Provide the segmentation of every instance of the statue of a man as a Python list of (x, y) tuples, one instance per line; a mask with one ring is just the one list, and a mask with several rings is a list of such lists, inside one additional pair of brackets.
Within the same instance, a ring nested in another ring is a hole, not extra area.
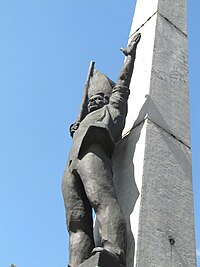
[[(81, 122), (71, 127), (71, 134), (73, 137), (73, 141), (66, 169), (63, 177), (62, 188), (66, 213), (67, 226), (69, 233), (69, 267), (77, 267), (94, 253), (98, 251), (106, 250), (117, 258), (119, 263), (125, 267), (126, 239), (126, 223), (116, 197), (113, 181), (112, 165), (111, 160), (116, 141), (120, 139), (125, 124), (125, 120), (127, 113), (127, 102), (129, 95), (129, 87), (134, 65), (137, 45), (141, 37), (138, 32), (133, 38), (129, 45), (126, 49), (121, 49), (127, 58), (124, 63), (115, 86), (110, 97), (107, 96), (103, 93), (99, 93), (90, 97), (88, 101), (87, 110), (87, 114)], [(92, 210), (93, 208), (100, 225), (101, 247), (95, 247), (93, 235), (93, 229)]]

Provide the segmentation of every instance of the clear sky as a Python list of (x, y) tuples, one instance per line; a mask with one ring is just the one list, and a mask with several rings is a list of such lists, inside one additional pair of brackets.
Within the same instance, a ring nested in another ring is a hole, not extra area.
[[(65, 225), (65, 217), (61, 189), (61, 180), (71, 143), (68, 131), (69, 124), (74, 121), (79, 110), (84, 84), (90, 60), (96, 61), (96, 67), (115, 81), (123, 60), (118, 48), (126, 45), (132, 19), (135, 4), (135, 0), (105, 0), (97, 1), (87, 0), (83, 1), (73, 0), (0, 0), (0, 9), (0, 122), (1, 126), (0, 139), (0, 209), (1, 213), (0, 228), (0, 267), (8, 267), (12, 262), (18, 267), (66, 267), (68, 252), (68, 243)], [(200, 121), (199, 90), (198, 86), (200, 54), (199, 49), (200, 39), (199, 18), (200, 2), (196, 0), (188, 0), (189, 59), (189, 68), (191, 103), (191, 123), (193, 162), (193, 177), (195, 204), (195, 212), (197, 251), (200, 257), (200, 220), (199, 215), (200, 207), (198, 202), (200, 194), (200, 159), (199, 155), (200, 143), (198, 139), (200, 135)]]

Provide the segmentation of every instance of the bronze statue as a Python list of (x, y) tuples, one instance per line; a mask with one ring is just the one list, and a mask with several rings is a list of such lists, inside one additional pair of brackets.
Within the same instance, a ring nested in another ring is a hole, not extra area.
[[(111, 159), (116, 141), (120, 139), (125, 124), (125, 120), (127, 113), (127, 102), (129, 95), (129, 87), (134, 65), (137, 45), (142, 35), (137, 33), (126, 49), (121, 49), (126, 58), (115, 86), (113, 88), (110, 96), (106, 95), (103, 91), (91, 96), (87, 101), (86, 111), (81, 113), (77, 122), (70, 127), (71, 136), (73, 137), (73, 141), (66, 169), (63, 177), (62, 188), (66, 213), (67, 226), (69, 233), (69, 267), (76, 267), (92, 255), (98, 251), (106, 250), (117, 258), (118, 262), (125, 267), (126, 241), (126, 223), (117, 200), (113, 183), (112, 166)], [(93, 230), (92, 209), (94, 209), (97, 218), (100, 224), (101, 247), (95, 247), (93, 235)]]

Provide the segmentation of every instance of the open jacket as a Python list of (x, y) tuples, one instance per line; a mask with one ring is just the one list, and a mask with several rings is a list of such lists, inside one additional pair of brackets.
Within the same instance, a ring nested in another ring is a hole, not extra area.
[(101, 145), (104, 147), (107, 154), (110, 158), (112, 156), (116, 141), (120, 139), (123, 129), (125, 125), (125, 121), (127, 113), (127, 102), (130, 92), (128, 88), (123, 86), (116, 85), (113, 89), (112, 93), (109, 100), (109, 103), (97, 110), (87, 114), (87, 115), (81, 122), (78, 129), (74, 132), (72, 147), (70, 153), (69, 160), (72, 160), (76, 158), (81, 158), (86, 150), (91, 145), (96, 143)]

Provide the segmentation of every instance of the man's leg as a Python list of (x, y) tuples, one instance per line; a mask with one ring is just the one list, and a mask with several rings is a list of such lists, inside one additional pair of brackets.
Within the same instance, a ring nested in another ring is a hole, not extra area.
[(62, 188), (66, 213), (67, 226), (69, 233), (69, 267), (76, 267), (82, 263), (85, 260), (91, 256), (92, 249), (94, 248), (93, 230), (92, 215), (92, 209), (90, 204), (86, 196), (83, 185), (81, 181), (79, 176), (76, 171), (71, 171), (67, 168), (64, 173), (62, 184)]
[(84, 157), (79, 162), (78, 170), (84, 185), (85, 190), (91, 204), (95, 211), (98, 220), (100, 224), (100, 233), (102, 240), (102, 247), (115, 254), (119, 256), (119, 260), (123, 263), (125, 263), (126, 235), (126, 224), (122, 213), (117, 201), (114, 188), (113, 181), (111, 165), (111, 161), (108, 157), (103, 149), (98, 145), (92, 145), (87, 151)]

